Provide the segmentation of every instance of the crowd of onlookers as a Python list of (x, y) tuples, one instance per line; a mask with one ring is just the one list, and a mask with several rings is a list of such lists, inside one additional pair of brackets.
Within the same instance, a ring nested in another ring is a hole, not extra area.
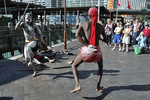
[[(109, 19), (107, 19), (107, 23), (108, 24), (104, 25), (106, 36), (107, 36), (108, 44), (105, 45), (113, 46), (112, 50), (115, 50), (118, 44), (119, 46), (119, 51), (123, 52), (124, 51), (129, 52), (129, 46), (134, 46), (132, 47), (139, 46), (139, 48), (141, 52), (141, 53), (145, 53), (145, 51), (149, 49), (150, 30), (149, 25), (150, 27), (150, 21), (142, 22), (139, 21), (139, 19), (137, 19), (133, 21), (126, 21), (123, 25), (121, 21), (120, 22), (116, 20), (116, 21), (113, 22)], [(102, 22), (100, 21), (98, 22), (102, 24)]]

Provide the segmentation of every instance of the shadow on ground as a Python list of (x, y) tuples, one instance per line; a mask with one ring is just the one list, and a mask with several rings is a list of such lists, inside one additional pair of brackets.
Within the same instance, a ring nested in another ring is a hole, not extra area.
[(0, 100), (13, 100), (13, 97), (0, 97)]
[[(35, 76), (46, 75), (54, 76), (53, 79), (62, 78), (73, 78), (75, 77), (69, 75), (73, 75), (72, 71), (68, 71), (70, 72), (58, 73), (60, 74), (48, 73), (40, 73)], [(79, 79), (84, 79), (88, 78), (91, 74), (96, 75), (97, 75), (98, 70), (80, 70), (78, 71), (79, 77)], [(114, 76), (115, 75), (119, 75), (117, 74), (121, 71), (117, 70), (103, 70), (103, 75), (110, 75)]]
[(122, 86), (114, 86), (106, 88), (103, 90), (102, 94), (99, 95), (101, 96), (93, 97), (82, 97), (85, 99), (91, 99), (98, 100), (102, 100), (109, 94), (114, 91), (125, 90), (139, 91), (150, 91), (150, 84), (146, 84), (144, 85), (136, 85)]
[[(13, 60), (9, 60), (8, 59), (1, 61), (0, 62), (0, 79), (1, 77), (0, 81), (0, 85), (6, 84), (19, 79), (25, 77), (29, 75), (32, 75), (33, 74), (33, 70), (31, 68), (27, 67), (21, 62)], [(43, 70), (47, 67), (43, 66), (45, 67), (42, 67), (42, 71)]]

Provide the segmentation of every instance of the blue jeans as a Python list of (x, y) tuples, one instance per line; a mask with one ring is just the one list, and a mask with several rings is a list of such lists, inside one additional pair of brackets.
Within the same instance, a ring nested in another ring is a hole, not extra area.
[(137, 43), (136, 38), (138, 37), (139, 33), (138, 31), (134, 33), (133, 41), (133, 45), (136, 45)]

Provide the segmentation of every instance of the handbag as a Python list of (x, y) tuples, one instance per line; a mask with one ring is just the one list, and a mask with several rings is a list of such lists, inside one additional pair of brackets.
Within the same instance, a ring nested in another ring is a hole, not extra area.
[(107, 30), (109, 31), (106, 31), (106, 35), (110, 36), (111, 35), (111, 31)]
[(141, 53), (139, 45), (135, 45), (137, 46), (134, 46), (134, 53), (137, 55)]

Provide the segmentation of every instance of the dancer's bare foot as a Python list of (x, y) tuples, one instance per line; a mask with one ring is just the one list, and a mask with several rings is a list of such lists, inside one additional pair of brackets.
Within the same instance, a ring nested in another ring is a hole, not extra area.
[(73, 90), (69, 92), (74, 93), (81, 90), (81, 88), (79, 87), (77, 87)]
[(97, 87), (96, 91), (103, 90), (104, 87), (102, 86), (98, 86), (100, 87)]
[(53, 60), (49, 60), (50, 63), (54, 63), (56, 60), (54, 58)]

